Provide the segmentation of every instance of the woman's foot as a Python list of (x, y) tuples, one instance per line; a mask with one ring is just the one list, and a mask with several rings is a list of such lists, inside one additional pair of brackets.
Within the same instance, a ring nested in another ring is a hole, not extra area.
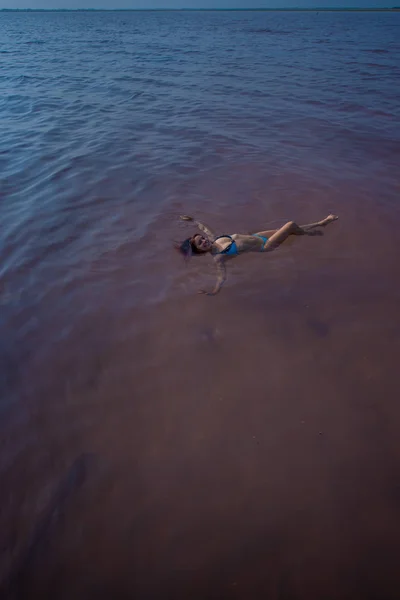
[(338, 216), (331, 214), (325, 218), (325, 219), (320, 222), (320, 226), (325, 226), (334, 221), (338, 219)]

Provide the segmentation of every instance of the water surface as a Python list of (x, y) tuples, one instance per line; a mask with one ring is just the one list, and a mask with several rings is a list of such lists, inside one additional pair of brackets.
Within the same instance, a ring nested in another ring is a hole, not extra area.
[[(400, 596), (399, 445), (400, 410), (398, 401), (400, 168), (400, 14), (388, 13), (262, 13), (252, 12), (112, 13), (0, 13), (0, 293), (1, 358), (0, 437), (0, 578), (9, 597), (96, 600), (100, 598), (174, 599), (271, 598), (298, 600), (396, 599)], [(171, 244), (191, 233), (191, 228), (176, 219), (180, 213), (194, 214), (221, 233), (254, 231), (281, 225), (288, 220), (308, 223), (332, 212), (341, 217), (321, 238), (300, 238), (272, 255), (241, 257), (230, 266), (228, 283), (216, 299), (195, 295), (198, 288), (214, 285), (214, 266), (204, 257), (184, 266)]]

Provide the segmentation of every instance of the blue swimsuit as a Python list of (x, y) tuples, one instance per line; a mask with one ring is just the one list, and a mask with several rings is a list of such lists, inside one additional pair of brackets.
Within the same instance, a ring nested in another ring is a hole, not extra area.
[(257, 234), (251, 234), (255, 237), (257, 237), (263, 240), (263, 245), (260, 251), (264, 251), (266, 243), (267, 243), (268, 239), (268, 238), (262, 236)]
[[(236, 241), (229, 235), (222, 235), (217, 237), (214, 241), (215, 241), (222, 238), (227, 238), (231, 240), (231, 242), (223, 251), (219, 252), (219, 254), (229, 256), (237, 256), (239, 253), (237, 248)], [(261, 236), (257, 234), (251, 234), (255, 237), (257, 237), (263, 240), (263, 246), (260, 251), (263, 251), (268, 240), (268, 238)]]
[(227, 238), (231, 240), (231, 242), (224, 250), (219, 252), (218, 254), (229, 256), (235, 256), (239, 255), (236, 243), (232, 238), (230, 235), (221, 235), (216, 238), (215, 241), (222, 238)]

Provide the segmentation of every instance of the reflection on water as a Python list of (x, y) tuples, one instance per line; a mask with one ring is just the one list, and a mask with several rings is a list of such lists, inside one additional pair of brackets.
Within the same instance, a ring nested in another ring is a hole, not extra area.
[[(398, 505), (399, 427), (397, 368), (400, 342), (398, 261), (400, 127), (398, 13), (221, 13), (26, 13), (1, 15), (0, 144), (2, 230), (0, 240), (1, 343), (0, 402), (0, 577), (4, 597), (81, 598), (277, 598), (309, 600), (331, 599), (397, 598), (400, 594)], [(187, 236), (192, 228), (176, 219), (180, 213), (195, 214), (222, 234), (275, 227), (290, 219), (309, 223), (332, 212), (341, 218), (319, 238), (298, 238), (274, 254), (243, 257), (229, 265), (229, 280), (218, 298), (197, 297), (196, 290), (214, 282), (213, 265), (201, 257), (184, 266), (173, 249), (173, 240)]]

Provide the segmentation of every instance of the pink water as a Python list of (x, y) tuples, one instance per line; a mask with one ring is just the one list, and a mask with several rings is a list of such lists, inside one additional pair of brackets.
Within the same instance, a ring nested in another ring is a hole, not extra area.
[[(1, 225), (0, 576), (5, 597), (55, 599), (174, 599), (387, 600), (399, 598), (400, 415), (398, 369), (400, 347), (399, 286), (400, 167), (400, 15), (396, 13), (199, 13), (0, 14)], [(214, 267), (205, 257), (184, 265), (171, 245), (193, 231), (176, 218), (181, 213), (194, 214), (222, 234), (271, 228), (294, 218), (299, 223), (320, 219), (333, 211), (341, 218), (319, 238), (298, 238), (275, 253), (240, 258), (230, 264), (228, 282), (216, 298), (195, 295), (198, 288), (214, 285)]]

